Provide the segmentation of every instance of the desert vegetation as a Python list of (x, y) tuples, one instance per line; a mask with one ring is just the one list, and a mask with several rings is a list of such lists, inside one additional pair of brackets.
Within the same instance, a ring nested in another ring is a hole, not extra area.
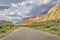
[(0, 38), (1, 38), (12, 32), (16, 27), (13, 23), (8, 21), (2, 20), (0, 22)]
[(15, 26), (13, 25), (9, 24), (11, 25), (6, 25), (0, 24), (0, 34), (2, 32), (3, 33), (12, 28), (13, 27)]
[(20, 25), (20, 26), (32, 28), (36, 30), (41, 30), (39, 31), (47, 32), (58, 35), (59, 37), (60, 35), (60, 21), (58, 20), (49, 20), (51, 21), (47, 21), (38, 23), (34, 23), (27, 25)]

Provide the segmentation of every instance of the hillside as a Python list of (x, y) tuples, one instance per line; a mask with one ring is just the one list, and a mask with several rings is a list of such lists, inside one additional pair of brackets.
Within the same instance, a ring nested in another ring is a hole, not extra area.
[(14, 24), (12, 22), (3, 20), (0, 20), (0, 24), (6, 24), (4, 25), (9, 24)]
[(16, 24), (18, 25), (24, 25), (34, 23), (36, 22), (37, 23), (45, 21), (53, 20), (58, 19), (60, 19), (60, 2), (58, 3), (49, 10), (48, 13), (42, 16), (35, 16), (27, 18), (24, 18), (21, 23)]

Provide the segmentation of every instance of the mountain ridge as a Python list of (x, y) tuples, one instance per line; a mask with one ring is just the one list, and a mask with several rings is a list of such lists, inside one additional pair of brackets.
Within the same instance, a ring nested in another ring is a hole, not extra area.
[(40, 22), (51, 20), (60, 19), (60, 13), (59, 15), (60, 11), (60, 2), (58, 3), (51, 8), (48, 12), (48, 13), (42, 16), (34, 16), (26, 18), (23, 19), (21, 23), (18, 23), (18, 25), (23, 25), (30, 24), (35, 22), (39, 23)]

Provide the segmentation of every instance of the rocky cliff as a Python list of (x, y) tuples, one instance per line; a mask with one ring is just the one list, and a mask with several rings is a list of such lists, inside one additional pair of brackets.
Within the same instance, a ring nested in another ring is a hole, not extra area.
[(24, 25), (36, 22), (38, 22), (36, 23), (46, 21), (53, 20), (60, 19), (60, 2), (58, 3), (49, 10), (48, 13), (42, 16), (36, 16), (25, 18), (23, 19), (21, 23), (18, 23), (18, 25)]

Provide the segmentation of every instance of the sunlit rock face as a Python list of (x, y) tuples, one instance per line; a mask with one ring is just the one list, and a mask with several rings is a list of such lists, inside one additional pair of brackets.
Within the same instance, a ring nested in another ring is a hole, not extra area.
[[(45, 15), (52, 6), (54, 6), (56, 3), (59, 2), (59, 0), (2, 0), (0, 1), (0, 5), (2, 5), (2, 6), (9, 6), (10, 8), (7, 7), (7, 8), (5, 8), (4, 10), (0, 11), (0, 19), (9, 20), (9, 21), (12, 21), (13, 23), (16, 23), (22, 20), (23, 18), (26, 18), (26, 17), (31, 17), (31, 16), (42, 16), (42, 15)], [(7, 9), (8, 8), (8, 9)]]
[(48, 12), (48, 13), (42, 16), (34, 16), (26, 18), (23, 19), (21, 23), (18, 23), (18, 25), (22, 24), (26, 25), (25, 24), (35, 23), (33, 22), (39, 23), (40, 22), (52, 20), (56, 20), (60, 19), (60, 2), (58, 3), (51, 8)]

